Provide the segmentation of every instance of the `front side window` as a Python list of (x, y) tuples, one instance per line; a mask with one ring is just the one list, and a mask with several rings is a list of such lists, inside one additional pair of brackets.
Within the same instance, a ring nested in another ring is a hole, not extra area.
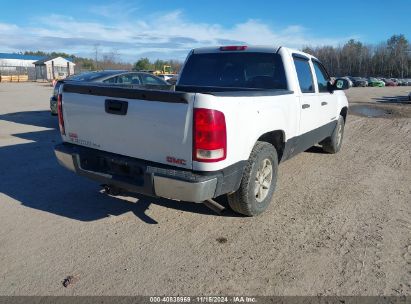
[(297, 73), (299, 83), (302, 93), (314, 93), (314, 90), (313, 79), (309, 62), (307, 59), (300, 58), (298, 57), (294, 57), (294, 62)]
[(328, 82), (329, 78), (328, 75), (324, 69), (318, 62), (314, 61), (313, 62), (314, 68), (317, 78), (318, 89), (320, 93), (323, 92), (329, 93), (328, 92)]

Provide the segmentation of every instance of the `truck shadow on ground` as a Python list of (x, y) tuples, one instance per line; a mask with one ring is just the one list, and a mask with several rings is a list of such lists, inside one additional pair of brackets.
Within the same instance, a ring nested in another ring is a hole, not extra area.
[(313, 146), (304, 151), (306, 153), (323, 154), (330, 154), (326, 152), (321, 148), (323, 147), (317, 146)]
[[(54, 145), (61, 141), (58, 130), (58, 123), (56, 117), (52, 117), (48, 111), (24, 112), (0, 115), (0, 120), (41, 127), (49, 128), (49, 130), (17, 134), (12, 135), (18, 140), (24, 139), (31, 141), (0, 147), (0, 192), (16, 200), (25, 206), (81, 221), (93, 221), (112, 216), (117, 216), (131, 212), (144, 222), (150, 224), (154, 224), (158, 222), (146, 214), (147, 209), (153, 204), (173, 209), (211, 216), (217, 216), (213, 211), (201, 204), (186, 202), (180, 202), (164, 199), (133, 195), (137, 200), (133, 202), (119, 198), (100, 193), (98, 184), (76, 175), (59, 166), (53, 152)], [(231, 212), (227, 212), (224, 216), (237, 216)]]
[(58, 130), (58, 123), (57, 116), (52, 116), (49, 111), (26, 111), (24, 112), (19, 112), (4, 114), (0, 115), (0, 120), (21, 124), (47, 128), (54, 129)]
[(409, 101), (408, 96), (382, 96), (384, 97), (373, 98), (371, 98), (377, 102), (383, 103), (398, 104), (411, 104), (411, 101)]

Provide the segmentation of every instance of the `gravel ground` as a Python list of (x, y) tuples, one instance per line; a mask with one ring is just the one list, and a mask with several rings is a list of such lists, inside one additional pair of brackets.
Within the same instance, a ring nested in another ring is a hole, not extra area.
[(239, 217), (229, 211), (223, 216), (217, 216), (202, 205), (144, 197), (112, 197), (102, 194), (98, 184), (75, 175), (58, 166), (52, 150), (54, 144), (59, 141), (57, 118), (49, 115), (48, 104), (51, 88), (44, 84), (0, 84), (0, 295), (285, 295), (411, 295), (411, 106), (403, 97), (411, 88), (354, 88), (347, 91), (352, 107), (348, 118), (343, 149), (336, 155), (324, 154), (316, 147), (280, 165), (278, 189), (268, 211), (256, 218)]

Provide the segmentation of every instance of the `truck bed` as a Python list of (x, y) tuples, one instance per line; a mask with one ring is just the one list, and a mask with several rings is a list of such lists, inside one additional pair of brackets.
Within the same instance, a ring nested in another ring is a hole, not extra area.
[(169, 91), (150, 90), (91, 83), (72, 83), (68, 82), (63, 85), (62, 102), (66, 133), (63, 137), (65, 141), (79, 145), (135, 158), (166, 164), (170, 164), (170, 158), (185, 160), (174, 165), (186, 168), (191, 168), (192, 134), (192, 109), (195, 94)]

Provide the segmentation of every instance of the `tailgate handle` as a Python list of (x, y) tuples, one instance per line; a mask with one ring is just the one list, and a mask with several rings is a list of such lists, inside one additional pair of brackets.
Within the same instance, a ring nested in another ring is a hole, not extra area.
[(126, 101), (116, 100), (110, 99), (106, 99), (105, 102), (105, 109), (106, 113), (118, 115), (125, 115), (127, 114), (128, 106), (128, 102)]

